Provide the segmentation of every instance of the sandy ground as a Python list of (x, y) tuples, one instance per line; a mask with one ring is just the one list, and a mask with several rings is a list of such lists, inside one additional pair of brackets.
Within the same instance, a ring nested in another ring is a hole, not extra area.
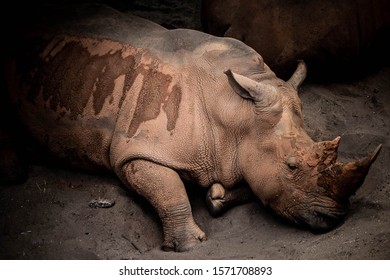
[[(390, 66), (382, 68), (354, 81), (331, 83), (305, 82), (300, 95), (304, 105), (305, 124), (310, 135), (316, 140), (329, 140), (341, 134), (342, 138), (339, 154), (340, 160), (349, 160), (361, 157), (372, 151), (379, 143), (383, 143), (383, 149), (361, 188), (351, 200), (350, 213), (341, 226), (325, 234), (313, 234), (285, 223), (257, 202), (235, 207), (217, 219), (208, 214), (205, 203), (205, 190), (188, 185), (188, 190), (195, 219), (208, 236), (208, 240), (189, 252), (181, 253), (165, 252), (160, 249), (162, 238), (161, 224), (155, 212), (144, 199), (126, 190), (116, 178), (108, 175), (88, 174), (50, 164), (32, 165), (28, 181), (21, 185), (0, 187), (0, 259), (390, 259)], [(108, 208), (92, 208), (89, 204), (96, 199), (115, 201), (115, 206)], [(166, 24), (177, 27), (195, 16), (190, 6), (187, 15)], [(138, 5), (138, 14), (151, 15)], [(195, 28), (199, 23), (189, 20)]]

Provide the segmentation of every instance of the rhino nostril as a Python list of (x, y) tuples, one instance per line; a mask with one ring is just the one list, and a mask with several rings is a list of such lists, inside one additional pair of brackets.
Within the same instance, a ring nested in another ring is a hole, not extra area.
[(317, 219), (317, 226), (318, 224), (320, 228), (326, 229), (324, 230), (333, 228), (339, 224), (343, 219), (345, 217), (345, 213), (341, 211), (342, 212), (331, 212), (315, 211), (315, 215)]
[(324, 233), (329, 231), (333, 229), (339, 225), (343, 220), (345, 216), (346, 212), (342, 209), (333, 210), (325, 209), (320, 209), (316, 209), (309, 212), (305, 211), (300, 213), (299, 217), (296, 216), (296, 223), (304, 227), (308, 227), (312, 231), (316, 233)]

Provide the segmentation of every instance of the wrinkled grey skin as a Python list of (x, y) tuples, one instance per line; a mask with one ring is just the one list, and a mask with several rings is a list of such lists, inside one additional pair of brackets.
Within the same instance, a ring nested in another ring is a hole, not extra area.
[(361, 184), (378, 152), (361, 161), (344, 165), (336, 162), (338, 138), (332, 141), (315, 143), (303, 129), (302, 105), (297, 92), (306, 75), (305, 63), (300, 62), (296, 71), (287, 82), (277, 78), (254, 50), (237, 40), (212, 36), (196, 31), (180, 29), (169, 31), (151, 22), (135, 17), (121, 14), (105, 6), (86, 6), (65, 21), (43, 25), (37, 31), (30, 33), (14, 60), (8, 62), (7, 75), (10, 98), (18, 109), (21, 120), (36, 139), (57, 157), (74, 165), (94, 170), (103, 169), (112, 170), (124, 184), (144, 197), (153, 205), (162, 221), (164, 234), (163, 248), (167, 250), (186, 251), (207, 237), (194, 221), (184, 185), (186, 181), (194, 182), (204, 188), (210, 188), (206, 200), (211, 213), (217, 215), (232, 206), (257, 197), (278, 214), (298, 224), (303, 224), (315, 229), (326, 230), (333, 228), (344, 216), (349, 197)]

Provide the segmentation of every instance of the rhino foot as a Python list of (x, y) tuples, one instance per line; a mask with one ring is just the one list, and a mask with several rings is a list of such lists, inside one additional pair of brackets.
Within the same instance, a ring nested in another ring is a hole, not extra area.
[(240, 186), (233, 189), (225, 189), (220, 183), (216, 183), (211, 186), (207, 194), (206, 202), (209, 212), (212, 216), (216, 216), (221, 215), (225, 211), (232, 207), (237, 205), (246, 203), (250, 201), (254, 200), (255, 196), (251, 190), (248, 186)]
[(224, 200), (225, 194), (225, 189), (221, 184), (217, 183), (212, 185), (207, 194), (206, 201), (209, 212), (212, 216), (217, 216), (221, 214), (222, 214), (225, 209), (224, 205), (225, 199)]
[(199, 243), (206, 240), (206, 235), (198, 226), (193, 220), (189, 225), (185, 225), (183, 229), (176, 228), (174, 232), (170, 233), (165, 233), (165, 239), (162, 245), (162, 249), (165, 251), (171, 251), (182, 252), (189, 251)]

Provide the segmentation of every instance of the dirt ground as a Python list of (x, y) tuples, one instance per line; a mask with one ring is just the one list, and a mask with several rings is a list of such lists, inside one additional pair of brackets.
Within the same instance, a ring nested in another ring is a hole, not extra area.
[[(208, 240), (189, 252), (181, 253), (165, 252), (160, 249), (162, 238), (161, 224), (155, 212), (144, 199), (126, 190), (116, 178), (108, 175), (89, 174), (53, 165), (31, 165), (28, 182), (15, 186), (0, 187), (0, 259), (390, 259), (390, 66), (385, 66), (357, 80), (333, 83), (305, 82), (300, 95), (304, 105), (305, 124), (310, 135), (316, 140), (329, 140), (342, 135), (339, 156), (340, 161), (359, 158), (374, 150), (379, 143), (384, 144), (381, 153), (371, 169), (364, 184), (352, 198), (349, 215), (341, 226), (325, 234), (314, 234), (287, 224), (257, 202), (253, 202), (232, 209), (220, 217), (214, 218), (208, 214), (205, 201), (206, 191), (190, 185), (188, 189), (195, 219), (208, 236)], [(97, 199), (104, 199), (116, 202), (111, 208), (93, 208), (90, 203)], [(194, 16), (190, 9), (186, 16), (179, 18), (181, 24)], [(145, 9), (139, 8), (140, 13), (145, 15)]]

